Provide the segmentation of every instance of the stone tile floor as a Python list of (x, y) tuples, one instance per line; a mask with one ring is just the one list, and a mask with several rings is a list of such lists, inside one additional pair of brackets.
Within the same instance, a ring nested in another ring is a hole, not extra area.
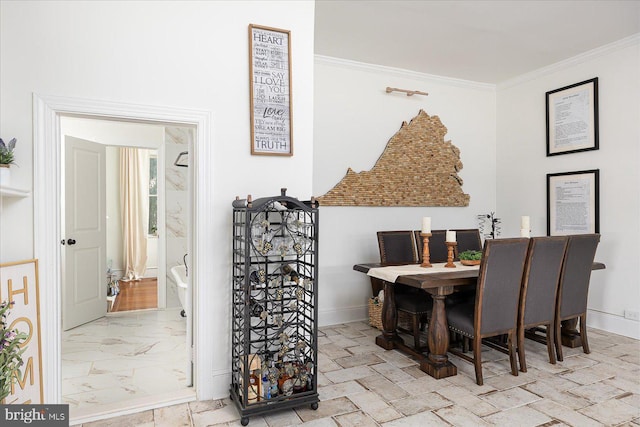
[(182, 308), (172, 308), (164, 310), (145, 310), (114, 313), (62, 333), (62, 388), (63, 403), (69, 404), (72, 417), (117, 408), (124, 402), (157, 398), (161, 394), (194, 394), (186, 384), (187, 355), (186, 340), (186, 320), (178, 314)]
[[(584, 354), (581, 348), (565, 349), (565, 360), (554, 365), (548, 363), (545, 345), (526, 340), (528, 371), (512, 377), (506, 354), (483, 347), (483, 368), (485, 384), (478, 387), (475, 382), (473, 366), (463, 360), (450, 356), (458, 368), (458, 376), (436, 380), (421, 372), (417, 361), (394, 350), (386, 351), (373, 343), (379, 331), (362, 322), (322, 327), (319, 333), (319, 408), (315, 411), (307, 407), (277, 411), (270, 415), (251, 417), (249, 427), (276, 427), (299, 425), (318, 427), (331, 426), (385, 426), (480, 426), (489, 425), (525, 427), (530, 426), (640, 426), (640, 341), (589, 328), (590, 354)], [(124, 426), (148, 427), (157, 426), (240, 426), (240, 418), (233, 404), (227, 399), (187, 403), (86, 424), (85, 427)]]

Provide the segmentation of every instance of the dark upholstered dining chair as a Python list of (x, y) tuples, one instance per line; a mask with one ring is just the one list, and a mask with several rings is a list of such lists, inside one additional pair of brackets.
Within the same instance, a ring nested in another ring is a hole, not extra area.
[[(459, 253), (469, 250), (482, 251), (483, 249), (479, 229), (455, 229), (456, 233), (456, 238), (457, 244), (455, 248), (455, 255), (454, 260), (459, 261)], [(459, 302), (468, 299), (473, 299), (475, 295), (475, 289), (459, 289), (457, 292), (447, 297), (446, 301), (450, 303), (453, 302)]]
[(485, 241), (478, 279), (476, 295), (474, 303), (464, 302), (447, 306), (447, 319), (450, 330), (472, 340), (473, 344), (473, 359), (465, 354), (450, 349), (451, 352), (474, 364), (477, 385), (483, 385), (481, 354), (481, 344), (483, 338), (506, 334), (508, 338), (508, 349), (511, 366), (511, 371), (514, 376), (518, 375), (515, 346), (517, 323), (517, 317), (520, 289), (529, 242), (529, 238), (515, 238), (511, 239), (497, 239)]
[[(417, 263), (416, 245), (411, 231), (377, 231), (377, 239), (380, 257), (380, 262), (385, 263), (395, 263), (399, 264), (406, 263)], [(377, 278), (371, 277), (372, 289), (374, 298), (383, 288), (383, 281)]]
[[(447, 261), (447, 248), (445, 242), (446, 234), (446, 230), (433, 230), (432, 235), (429, 239), (429, 258), (431, 263), (439, 263)], [(423, 259), (423, 240), (420, 229), (414, 231), (416, 242), (418, 258), (418, 262), (422, 263)]]
[[(458, 243), (454, 253), (454, 260), (458, 260), (458, 253), (467, 250), (473, 250), (482, 251), (483, 249), (479, 229), (456, 229), (456, 238)], [(446, 230), (433, 230), (432, 235), (429, 239), (430, 262), (435, 263), (447, 262), (448, 256), (446, 242)], [(475, 288), (471, 289), (456, 289), (456, 293), (446, 296), (446, 304), (459, 303), (465, 300), (473, 299), (475, 295)], [(418, 250), (419, 262), (422, 262), (423, 254), (423, 242), (419, 230), (414, 231)]]
[[(417, 259), (416, 244), (411, 231), (377, 231), (377, 239), (380, 257), (380, 262), (385, 263), (395, 263), (399, 264), (408, 263), (418, 263)], [(383, 289), (384, 285), (382, 280), (371, 276), (372, 292), (374, 297), (378, 295), (379, 291)]]
[(457, 243), (456, 250), (456, 259), (458, 258), (458, 254), (467, 250), (471, 250), (482, 251), (483, 247), (482, 246), (479, 229), (460, 229), (456, 230), (456, 239)]
[(386, 263), (418, 263), (416, 244), (412, 231), (378, 231), (377, 236), (381, 262)]
[[(472, 250), (483, 251), (482, 242), (480, 236), (479, 229), (455, 229), (457, 242), (454, 259), (458, 261), (458, 254), (466, 250)], [(447, 260), (446, 230), (433, 230), (432, 235), (429, 239), (430, 262), (435, 263), (446, 262)], [(422, 262), (423, 256), (423, 240), (420, 230), (414, 230), (418, 255), (418, 262)]]
[(586, 319), (588, 292), (592, 266), (600, 239), (600, 234), (569, 235), (561, 275), (556, 306), (555, 325), (555, 340), (557, 357), (559, 361), (563, 360), (561, 337), (561, 322), (565, 320), (579, 318), (581, 340), (584, 353), (590, 353), (587, 336)]
[[(432, 300), (430, 296), (421, 290), (402, 285), (396, 284), (395, 289), (396, 309), (409, 314), (412, 320), (411, 328), (414, 339), (414, 346), (416, 351), (420, 351), (421, 347), (420, 342), (420, 333), (425, 327), (428, 315), (432, 309)], [(377, 231), (381, 262), (384, 263), (418, 263), (416, 243), (413, 231)]]
[(555, 236), (551, 237), (535, 237), (530, 239), (528, 251), (522, 283), (519, 303), (518, 318), (518, 335), (517, 346), (520, 368), (521, 372), (527, 372), (524, 343), (525, 329), (542, 326), (546, 326), (546, 343), (550, 363), (555, 365), (556, 361), (554, 347), (554, 328), (555, 306), (560, 275), (568, 239), (566, 236)]

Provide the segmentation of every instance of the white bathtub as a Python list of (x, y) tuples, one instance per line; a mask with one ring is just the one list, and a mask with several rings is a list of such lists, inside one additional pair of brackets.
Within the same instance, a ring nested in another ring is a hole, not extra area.
[(181, 315), (184, 317), (186, 316), (187, 307), (186, 294), (188, 287), (188, 283), (186, 267), (183, 265), (179, 265), (171, 268), (170, 270), (173, 278), (177, 286), (178, 295), (182, 309)]

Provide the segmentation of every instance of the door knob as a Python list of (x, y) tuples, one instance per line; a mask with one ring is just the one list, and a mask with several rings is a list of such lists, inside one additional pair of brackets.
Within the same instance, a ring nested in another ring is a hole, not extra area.
[(76, 240), (72, 239), (68, 239), (67, 242), (68, 245), (72, 245), (76, 244)]

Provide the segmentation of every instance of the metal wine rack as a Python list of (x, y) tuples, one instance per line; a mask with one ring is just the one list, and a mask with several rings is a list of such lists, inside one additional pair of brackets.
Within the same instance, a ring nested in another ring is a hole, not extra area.
[(317, 299), (318, 207), (315, 199), (305, 202), (286, 196), (286, 189), (282, 189), (280, 196), (255, 199), (236, 199), (233, 204), (232, 337), (232, 377), (230, 395), (241, 415), (241, 425), (247, 425), (250, 416), (310, 404), (312, 409), (317, 409), (319, 400), (317, 390)]

